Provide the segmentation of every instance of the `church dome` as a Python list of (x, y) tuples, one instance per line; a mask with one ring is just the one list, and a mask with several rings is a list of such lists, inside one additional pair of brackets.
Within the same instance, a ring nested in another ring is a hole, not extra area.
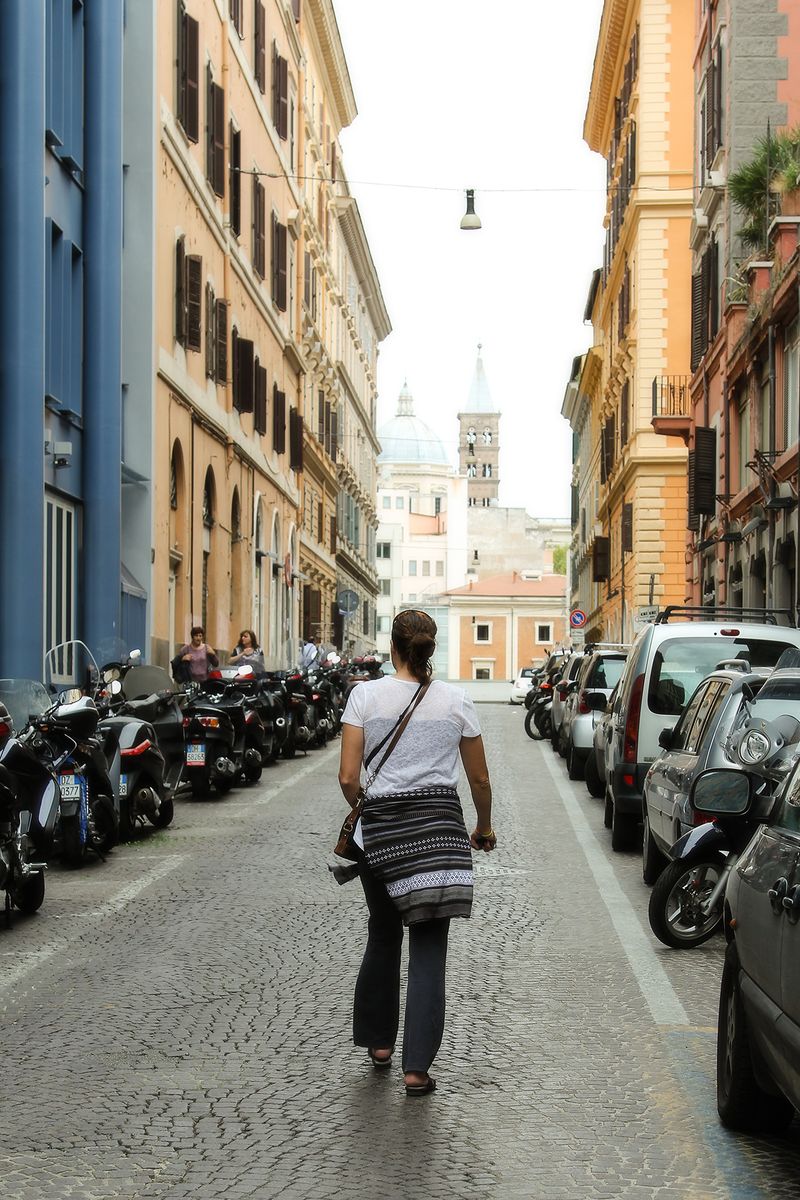
[(413, 414), (413, 397), (405, 383), (399, 395), (396, 415), (378, 430), (378, 436), (382, 449), (377, 461), (381, 463), (424, 464), (450, 465), (444, 445), (436, 433), (422, 420)]

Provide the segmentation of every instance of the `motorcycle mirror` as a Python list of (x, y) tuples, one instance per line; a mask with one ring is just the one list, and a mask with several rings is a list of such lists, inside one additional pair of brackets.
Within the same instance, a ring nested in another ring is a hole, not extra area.
[(132, 649), (129, 654), (129, 660), (134, 663), (138, 662), (142, 657), (140, 649)]
[(58, 700), (60, 704), (68, 704), (73, 703), (80, 699), (83, 694), (79, 688), (71, 688), (59, 693)]

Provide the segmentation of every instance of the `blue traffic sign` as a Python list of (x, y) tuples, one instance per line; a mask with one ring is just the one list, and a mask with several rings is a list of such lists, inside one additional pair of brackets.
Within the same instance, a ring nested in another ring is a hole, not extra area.
[(570, 626), (575, 629), (581, 628), (586, 624), (587, 618), (586, 613), (579, 609), (574, 609), (570, 615)]

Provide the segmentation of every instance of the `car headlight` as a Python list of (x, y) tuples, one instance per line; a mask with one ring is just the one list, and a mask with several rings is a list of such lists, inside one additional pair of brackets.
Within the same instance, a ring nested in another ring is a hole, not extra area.
[(757, 730), (752, 730), (746, 734), (739, 747), (739, 758), (748, 765), (755, 765), (763, 761), (768, 755), (772, 747), (771, 741), (764, 733)]

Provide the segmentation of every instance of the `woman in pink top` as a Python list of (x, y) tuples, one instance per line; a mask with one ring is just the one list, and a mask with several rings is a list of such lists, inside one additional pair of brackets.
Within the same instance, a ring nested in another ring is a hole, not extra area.
[(204, 628), (198, 625), (191, 628), (191, 642), (183, 646), (173, 662), (174, 666), (180, 663), (185, 673), (185, 682), (205, 682), (208, 677), (209, 666), (215, 667), (219, 666), (219, 660), (213, 649), (204, 642)]

